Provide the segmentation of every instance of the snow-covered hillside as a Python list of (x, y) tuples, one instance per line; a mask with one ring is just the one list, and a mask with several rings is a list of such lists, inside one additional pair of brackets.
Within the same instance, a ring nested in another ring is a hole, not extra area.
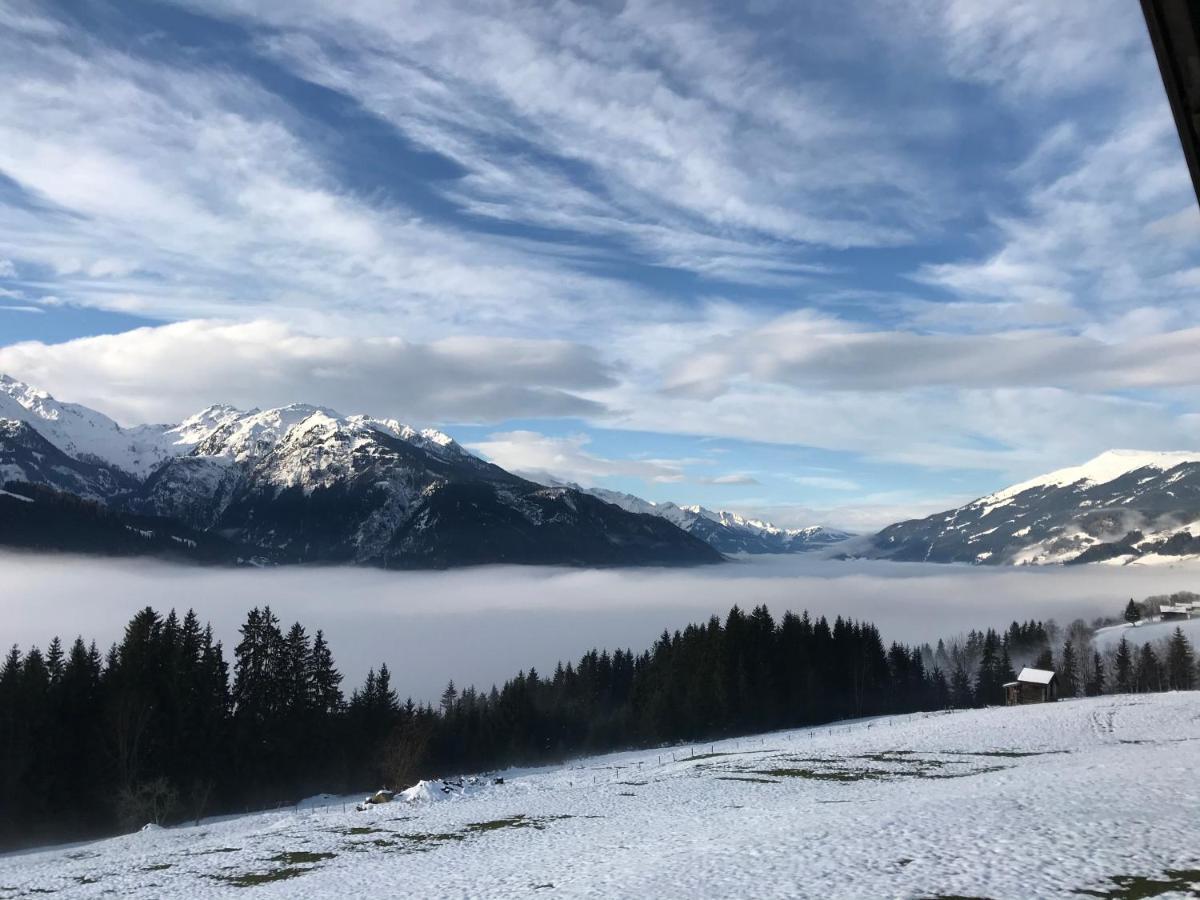
[(1065, 468), (1003, 489), (956, 509), (890, 526), (872, 538), (869, 555), (904, 560), (990, 564), (1041, 564), (1101, 562), (1111, 564), (1170, 564), (1185, 558), (1200, 556), (1200, 453), (1187, 451), (1163, 452), (1111, 450), (1080, 466)]
[(1124, 623), (1099, 629), (1094, 633), (1093, 642), (1096, 648), (1102, 651), (1119, 643), (1123, 636), (1130, 644), (1136, 647), (1146, 643), (1155, 643), (1169, 639), (1177, 628), (1181, 629), (1193, 646), (1200, 644), (1200, 618), (1193, 618), (1185, 620), (1144, 621), (1135, 626)]
[(1189, 885), (1200, 880), (1200, 825), (1194, 812), (1200, 797), (1200, 693), (1099, 697), (1047, 705), (894, 717), (690, 747), (623, 753), (585, 759), (557, 768), (504, 773), (504, 783), (442, 792), (433, 784), (412, 793), (422, 799), (354, 811), (354, 799), (323, 798), (299, 808), (142, 832), (112, 840), (0, 857), (0, 900), (51, 892), (57, 897), (205, 898), (240, 895), (241, 887), (255, 886), (254, 897), (686, 897), (823, 898), (937, 897), (1042, 898), (1092, 896), (1194, 896)]
[(586, 488), (586, 492), (630, 512), (652, 515), (666, 519), (682, 529), (705, 540), (721, 552), (730, 554), (745, 553), (757, 554), (799, 552), (826, 547), (852, 537), (850, 533), (818, 525), (789, 529), (724, 510), (714, 511), (698, 505), (680, 505), (670, 502), (655, 503), (631, 494), (599, 488)]

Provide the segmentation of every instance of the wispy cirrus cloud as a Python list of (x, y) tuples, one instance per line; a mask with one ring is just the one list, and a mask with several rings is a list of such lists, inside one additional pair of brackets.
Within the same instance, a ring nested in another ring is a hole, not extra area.
[[(679, 434), (822, 448), (851, 457), (939, 469), (969, 467), (1023, 477), (1115, 445), (1182, 446), (1199, 441), (1195, 349), (1200, 333), (1200, 224), (1136, 5), (1116, 0), (1079, 4), (953, 0), (727, 7), (712, 3), (395, 5), (377, 0), (289, 5), (244, 0), (140, 6), (11, 4), (0, 13), (0, 289), (12, 304), (49, 313), (6, 318), (25, 326), (88, 305), (175, 323), (106, 340), (32, 342), (0, 349), (0, 363), (56, 392), (129, 418), (172, 418), (220, 398), (253, 405), (301, 399), (421, 420), (485, 422), (569, 415), (591, 428), (629, 428), (628, 454), (499, 424), (495, 450), (521, 465), (567, 460), (584, 477), (679, 478), (713, 494), (752, 477), (782, 491), (760, 459), (730, 458), (702, 485), (678, 459), (636, 459), (658, 436)], [(832, 484), (790, 482), (794, 492), (841, 490)]]

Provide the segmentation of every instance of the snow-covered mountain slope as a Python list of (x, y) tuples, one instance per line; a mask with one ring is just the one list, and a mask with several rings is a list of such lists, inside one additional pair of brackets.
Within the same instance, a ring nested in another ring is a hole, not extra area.
[(142, 478), (172, 453), (172, 440), (168, 426), (149, 425), (125, 429), (104, 414), (77, 404), (59, 402), (48, 394), (0, 373), (0, 420), (23, 422), (31, 426), (48, 441), (66, 454), (81, 460), (100, 462)]
[(996, 564), (1034, 564), (1104, 562), (1115, 564), (1168, 562), (1200, 554), (1200, 453), (1111, 450), (1080, 466), (1059, 470), (980, 498), (960, 508), (890, 526), (872, 537), (870, 555), (902, 560)]
[(796, 529), (787, 529), (759, 520), (747, 518), (728, 511), (713, 511), (698, 505), (681, 506), (671, 502), (655, 503), (630, 494), (599, 488), (588, 488), (585, 492), (631, 512), (658, 516), (704, 540), (723, 553), (731, 554), (742, 553), (759, 554), (801, 552), (825, 547), (852, 537), (850, 533), (817, 525)]
[(548, 488), (513, 475), (473, 455), (439, 431), (419, 431), (396, 421), (341, 415), (329, 409), (301, 404), (246, 412), (214, 405), (177, 425), (123, 429), (98, 412), (58, 401), (44, 393), (6, 378), (6, 405), (0, 418), (0, 480), (38, 484), (106, 503), (118, 512), (169, 519), (258, 550), (275, 560), (297, 562), (349, 562), (395, 566), (442, 566), (498, 562), (609, 565), (690, 564), (720, 561), (721, 556), (706, 543), (659, 518), (632, 514), (573, 489)]
[(0, 898), (52, 895), (63, 900), (110, 897), (203, 900), (249, 894), (281, 898), (400, 896), (427, 898), (626, 897), (882, 898), (983, 897), (1005, 900), (1036, 898), (1195, 896), (1190, 885), (1200, 879), (1200, 821), (1195, 814), (1200, 747), (1196, 692), (1095, 697), (1042, 705), (889, 717), (717, 742), (695, 747), (660, 748), (579, 759), (559, 767), (503, 771), (504, 783), (449, 788), (424, 783), (403, 800), (355, 811), (361, 797), (317, 796), (293, 808), (147, 830), (112, 839), (0, 857)]

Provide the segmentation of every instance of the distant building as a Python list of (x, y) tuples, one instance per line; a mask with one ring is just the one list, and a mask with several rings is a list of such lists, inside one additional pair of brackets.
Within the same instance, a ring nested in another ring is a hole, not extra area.
[(1159, 607), (1160, 611), (1160, 617), (1163, 621), (1185, 619), (1191, 618), (1192, 604), (1179, 604), (1177, 605), (1163, 605)]
[(1004, 684), (1007, 705), (1050, 702), (1057, 700), (1057, 681), (1055, 671), (1024, 667), (1015, 681)]

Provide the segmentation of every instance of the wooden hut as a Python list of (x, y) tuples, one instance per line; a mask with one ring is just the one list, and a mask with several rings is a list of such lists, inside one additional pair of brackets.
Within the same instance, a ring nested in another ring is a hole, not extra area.
[(1032, 703), (1052, 702), (1057, 700), (1057, 683), (1055, 671), (1024, 667), (1015, 681), (1004, 684), (1007, 705), (1018, 705)]
[(1192, 608), (1190, 604), (1178, 604), (1174, 605), (1162, 605), (1159, 607), (1160, 611), (1160, 617), (1162, 621), (1190, 619)]

